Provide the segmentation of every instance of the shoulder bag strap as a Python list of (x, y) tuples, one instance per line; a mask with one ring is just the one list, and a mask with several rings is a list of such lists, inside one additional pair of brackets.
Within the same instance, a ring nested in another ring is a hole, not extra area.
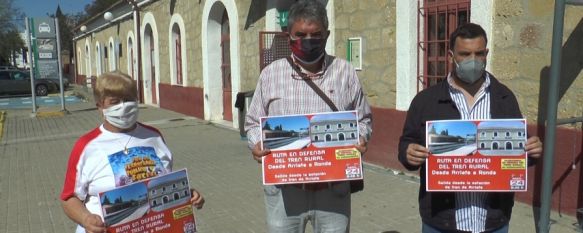
[(287, 59), (291, 66), (298, 75), (320, 96), (333, 111), (338, 111), (338, 109), (331, 99), (314, 83), (312, 79), (308, 77), (303, 73), (299, 70), (293, 62), (290, 56), (289, 56), (285, 59)]

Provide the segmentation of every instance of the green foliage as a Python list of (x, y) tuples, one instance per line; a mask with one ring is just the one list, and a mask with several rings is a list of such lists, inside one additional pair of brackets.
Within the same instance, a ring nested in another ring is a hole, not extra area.
[(18, 23), (22, 21), (25, 15), (17, 8), (13, 6), (13, 0), (0, 0), (0, 38), (2, 38), (2, 43), (0, 43), (0, 65), (5, 65), (10, 63), (9, 59), (11, 55), (20, 54), (25, 44), (21, 38), (18, 29)]
[(120, 0), (94, 0), (92, 3), (85, 6), (85, 16), (83, 20), (85, 20), (91, 17), (101, 13), (103, 12)]
[(263, 128), (263, 130), (272, 130), (271, 125), (270, 126), (269, 122), (266, 122)]
[(111, 203), (111, 202), (108, 197), (107, 194), (104, 198), (103, 203), (102, 204), (106, 205), (110, 205)]

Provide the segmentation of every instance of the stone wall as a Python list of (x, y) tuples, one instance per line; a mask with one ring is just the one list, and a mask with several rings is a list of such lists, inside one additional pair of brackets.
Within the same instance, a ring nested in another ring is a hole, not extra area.
[(241, 86), (240, 91), (247, 91), (255, 89), (260, 72), (259, 67), (259, 32), (265, 30), (265, 23), (266, 1), (236, 0), (236, 2), (239, 14), (240, 58)]
[[(518, 99), (523, 113), (528, 119), (530, 123), (542, 123), (546, 117), (546, 104), (551, 56), (551, 49), (554, 9), (554, 0), (519, 0), (515, 1), (499, 0), (494, 3), (493, 34), (489, 46), (492, 50), (491, 64), (493, 73), (514, 92)], [(560, 88), (560, 101), (558, 107), (558, 118), (565, 118), (583, 115), (583, 72), (581, 72), (583, 65), (583, 7), (567, 6), (565, 17), (563, 40), (563, 65)]]
[(334, 2), (335, 32), (335, 55), (340, 58), (346, 59), (347, 47), (347, 40), (351, 37), (362, 37), (362, 70), (357, 72), (369, 101), (372, 106), (384, 108), (395, 108), (396, 102), (396, 46), (395, 42), (396, 38), (396, 0), (377, 0), (371, 1), (343, 0)]

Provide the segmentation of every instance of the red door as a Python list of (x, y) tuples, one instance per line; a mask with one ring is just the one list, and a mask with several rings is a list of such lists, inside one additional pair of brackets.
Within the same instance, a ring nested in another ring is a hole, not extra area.
[(155, 54), (154, 39), (152, 35), (150, 38), (150, 54), (151, 74), (151, 86), (152, 98), (152, 102), (153, 104), (157, 104), (157, 97), (155, 69), (156, 67), (155, 58)]
[(222, 19), (221, 36), (222, 63), (221, 67), (222, 73), (223, 109), (223, 119), (228, 121), (232, 121), (232, 98), (231, 81), (230, 58), (230, 36), (229, 21), (228, 16), (225, 10)]
[(178, 85), (182, 85), (183, 84), (182, 75), (182, 63), (181, 46), (180, 39), (181, 41), (180, 35), (180, 33), (175, 41), (176, 49), (175, 54), (176, 52), (176, 59), (175, 61), (176, 65), (177, 79), (177, 83)]

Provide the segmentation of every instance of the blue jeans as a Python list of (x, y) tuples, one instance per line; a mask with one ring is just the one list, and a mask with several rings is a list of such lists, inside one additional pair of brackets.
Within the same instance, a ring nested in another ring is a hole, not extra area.
[(316, 191), (309, 190), (305, 190), (298, 186), (288, 185), (277, 186), (269, 185), (264, 186), (268, 233), (304, 233), (308, 221), (310, 221), (314, 233), (344, 233), (349, 232), (351, 206), (350, 187), (348, 182), (341, 182), (324, 189)]
[[(448, 233), (434, 228), (424, 223), (422, 223), (422, 233)], [(509, 231), (509, 224), (507, 224), (502, 227), (493, 231), (489, 232), (490, 233), (508, 233)]]

